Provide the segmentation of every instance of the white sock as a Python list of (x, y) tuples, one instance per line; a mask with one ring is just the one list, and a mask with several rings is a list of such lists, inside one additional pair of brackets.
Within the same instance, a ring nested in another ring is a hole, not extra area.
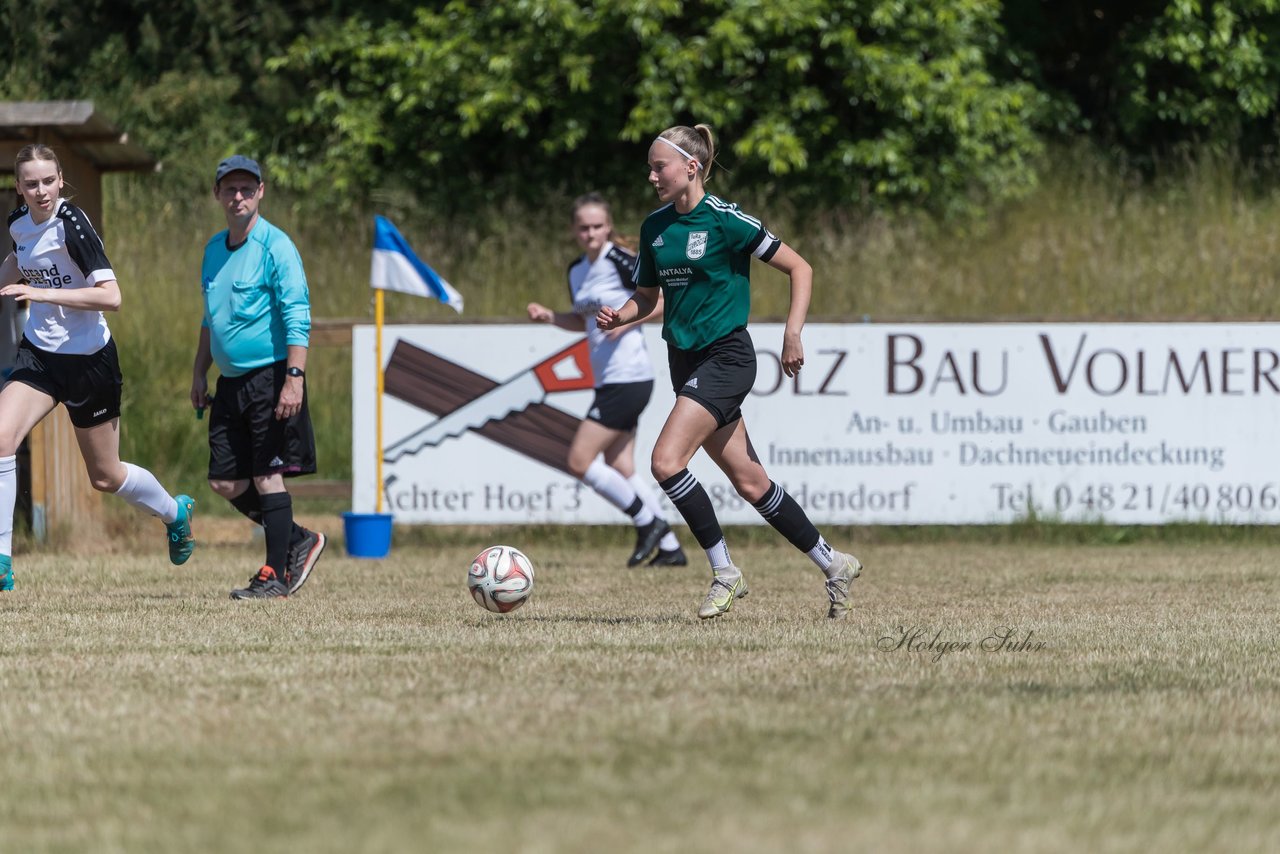
[(820, 534), (817, 544), (807, 554), (817, 567), (825, 573), (830, 567), (833, 561), (833, 549)]
[[(627, 513), (639, 496), (628, 481), (615, 469), (608, 465), (598, 456), (591, 464), (582, 479), (587, 485), (620, 510)], [(640, 512), (631, 518), (636, 526), (646, 525), (653, 521), (653, 514), (642, 501)]]
[[(705, 552), (713, 570), (722, 576), (726, 575), (724, 570), (733, 567), (726, 541), (722, 538), (714, 545)], [(728, 575), (738, 574), (735, 568)]]
[(114, 494), (132, 505), (159, 517), (167, 524), (176, 520), (178, 510), (176, 501), (161, 485), (151, 472), (125, 461), (126, 475), (124, 482)]
[[(664, 518), (664, 511), (655, 491), (649, 487), (648, 482), (638, 474), (633, 474), (628, 479), (636, 494), (655, 517)], [(679, 542), (675, 535), (672, 531), (668, 531), (659, 542), (659, 549), (665, 551), (674, 551), (679, 549)]]
[(17, 478), (16, 455), (0, 457), (0, 555), (12, 556), (12, 543), (13, 523), (18, 487)]

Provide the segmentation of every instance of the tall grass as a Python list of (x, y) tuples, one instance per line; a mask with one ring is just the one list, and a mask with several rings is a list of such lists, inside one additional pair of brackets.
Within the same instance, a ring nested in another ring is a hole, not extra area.
[[(1280, 296), (1275, 274), (1280, 227), (1280, 198), (1237, 164), (1210, 159), (1173, 165), (1146, 181), (1086, 150), (1063, 150), (1047, 165), (1038, 191), (978, 221), (944, 225), (909, 216), (858, 217), (846, 212), (795, 212), (784, 199), (751, 200), (728, 189), (716, 189), (758, 215), (814, 264), (817, 274), (810, 318), (815, 321), (904, 320), (1020, 320), (1264, 319)], [(110, 320), (120, 342), (126, 377), (124, 452), (180, 488), (203, 489), (205, 424), (195, 421), (186, 400), (200, 311), (198, 271), (203, 244), (224, 222), (210, 195), (167, 199), (143, 177), (111, 177), (107, 182), (105, 222), (108, 247), (126, 298), (123, 312)], [(389, 293), (388, 318), (395, 322), (519, 321), (529, 299), (559, 305), (567, 301), (562, 271), (576, 251), (567, 230), (568, 198), (551, 197), (543, 210), (488, 209), (464, 221), (443, 222), (424, 211), (400, 210), (394, 217), (418, 253), (461, 290), (468, 304), (463, 318), (435, 302)], [(318, 213), (293, 199), (267, 195), (263, 214), (294, 236), (307, 268), (315, 318), (372, 319), (368, 279), (371, 215)], [(347, 347), (315, 347), (310, 357), (309, 384), (320, 455), (320, 477), (343, 479), (350, 473), (350, 353)], [(788, 297), (785, 279), (767, 267), (755, 266), (754, 315), (760, 319), (784, 316)], [(635, 235), (649, 203), (620, 205), (614, 215), (619, 230)]]

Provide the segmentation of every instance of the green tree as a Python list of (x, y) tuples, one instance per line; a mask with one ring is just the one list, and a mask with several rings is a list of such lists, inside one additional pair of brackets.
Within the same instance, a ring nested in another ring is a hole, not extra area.
[(1027, 82), (995, 80), (987, 65), (1003, 43), (994, 0), (703, 0), (603, 0), (591, 4), (557, 0), (517, 0), (502, 4), (438, 3), (376, 22), (361, 13), (322, 27), (296, 41), (271, 67), (306, 94), (290, 111), (277, 168), (296, 187), (355, 200), (402, 188), (454, 209), (501, 197), (533, 198), (549, 187), (642, 187), (644, 142), (668, 125), (701, 121), (711, 124), (729, 145), (722, 155), (735, 183), (778, 184), (800, 201), (875, 206), (923, 206), (946, 212), (1017, 193), (1034, 182), (1032, 159), (1039, 149), (1032, 122), (1044, 100)]
[(319, 0), (172, 0), (162, 3), (155, 0), (83, 0), (74, 4), (49, 0), (1, 0), (12, 49), (3, 61), (6, 99), (92, 99), (165, 164), (161, 180), (186, 186), (207, 184), (212, 161), (239, 146), (276, 138), (283, 107), (297, 97), (287, 80), (266, 71), (267, 58), (282, 53), (317, 16), (343, 15), (357, 5)]
[(1047, 3), (1036, 0), (1006, 0), (1003, 16), (1019, 76), (1074, 105), (1077, 122), (1065, 125), (1120, 149), (1139, 161), (1190, 145), (1247, 157), (1270, 156), (1274, 150), (1280, 77), (1280, 4), (1277, 0), (1148, 0), (1105, 4), (1075, 0)]

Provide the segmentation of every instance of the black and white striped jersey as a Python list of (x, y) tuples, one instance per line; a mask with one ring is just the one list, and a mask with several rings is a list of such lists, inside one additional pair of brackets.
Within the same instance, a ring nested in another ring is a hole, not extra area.
[[(43, 223), (34, 223), (26, 204), (17, 208), (8, 216), (8, 226), (20, 272), (27, 283), (34, 287), (63, 289), (92, 287), (98, 283), (116, 278), (105, 253), (103, 242), (83, 211), (63, 198), (53, 215)], [(89, 354), (97, 352), (110, 340), (110, 332), (102, 311), (84, 310), (31, 301), (23, 334), (34, 345), (45, 351), (69, 354)]]
[(612, 243), (606, 243), (596, 261), (592, 262), (583, 254), (568, 267), (568, 284), (574, 312), (585, 320), (595, 385), (646, 381), (654, 378), (653, 369), (640, 327), (633, 327), (614, 339), (596, 326), (595, 316), (603, 305), (619, 309), (633, 294), (632, 274), (635, 266), (635, 256)]

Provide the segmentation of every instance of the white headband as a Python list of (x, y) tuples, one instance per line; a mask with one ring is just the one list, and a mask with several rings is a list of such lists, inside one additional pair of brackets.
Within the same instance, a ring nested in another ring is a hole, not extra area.
[(663, 142), (670, 146), (687, 159), (693, 162), (696, 170), (700, 170), (702, 166), (696, 157), (688, 152), (676, 143), (666, 138), (658, 136), (655, 141)]

